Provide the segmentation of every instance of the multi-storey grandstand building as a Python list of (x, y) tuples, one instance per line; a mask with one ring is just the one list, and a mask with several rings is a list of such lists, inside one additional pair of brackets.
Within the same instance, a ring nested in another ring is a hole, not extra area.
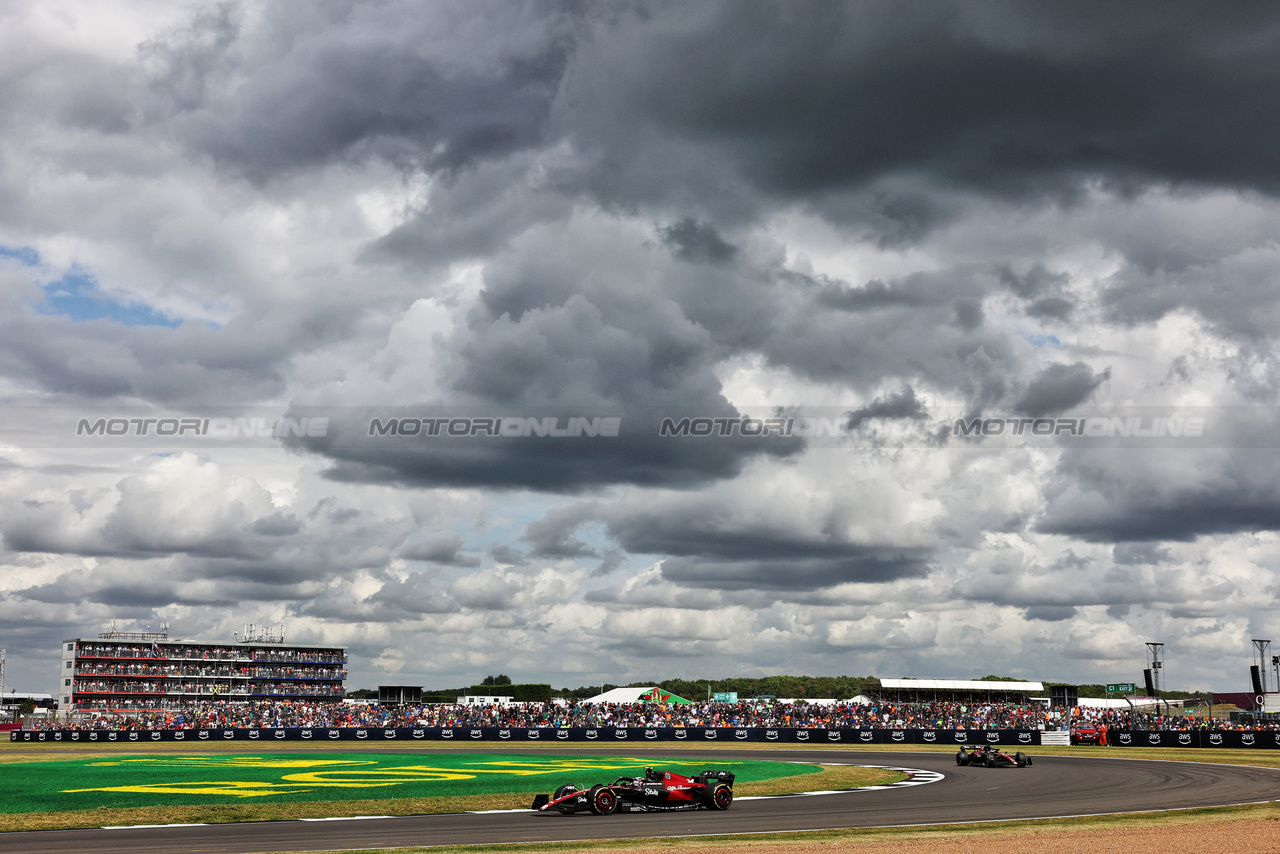
[(344, 697), (347, 655), (344, 647), (286, 644), (270, 631), (254, 633), (251, 625), (233, 642), (169, 638), (166, 626), (162, 632), (104, 632), (97, 637), (70, 639), (63, 641), (56, 696), (61, 710), (178, 705), (186, 705), (195, 700), (335, 700)]

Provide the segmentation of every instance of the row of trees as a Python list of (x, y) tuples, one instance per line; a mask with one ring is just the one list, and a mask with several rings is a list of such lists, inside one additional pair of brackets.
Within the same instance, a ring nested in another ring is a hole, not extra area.
[[(761, 678), (728, 678), (712, 680), (671, 679), (662, 681), (636, 681), (625, 685), (605, 684), (556, 689), (551, 692), (552, 697), (574, 700), (582, 700), (619, 687), (646, 687), (656, 685), (663, 690), (693, 701), (704, 700), (717, 693), (736, 693), (740, 699), (775, 697), (806, 699), (832, 698), (845, 699), (880, 690), (879, 678), (871, 676), (794, 676), (779, 675)], [(507, 675), (487, 676), (477, 687), (424, 691), (424, 695), (449, 697), (478, 692), (477, 688), (484, 687), (486, 692), (513, 683)], [(1207, 702), (1212, 698), (1211, 692), (1161, 691), (1159, 696), (1169, 699), (1200, 699)], [(1105, 684), (1081, 684), (1076, 686), (1080, 697), (1106, 697)], [(377, 698), (377, 690), (362, 689), (348, 692), (348, 696), (354, 698)], [(975, 681), (1028, 681), (1011, 677), (986, 675)], [(1045, 683), (1046, 694), (1051, 686), (1069, 683)]]

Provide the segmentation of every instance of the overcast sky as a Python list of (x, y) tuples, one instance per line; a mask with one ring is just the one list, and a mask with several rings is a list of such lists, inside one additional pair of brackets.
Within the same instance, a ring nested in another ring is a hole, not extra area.
[[(489, 673), (560, 685), (783, 673), (1141, 682), (1148, 642), (1164, 643), (1167, 687), (1247, 691), (1253, 639), (1280, 633), (1280, 354), (1280, 12), (1274, 4), (931, 2), (226, 2), (0, 2), (0, 639), (13, 689), (53, 692), (60, 639), (169, 623), (174, 637), (225, 639), (246, 624), (285, 626), (288, 641), (348, 645), (351, 686), (471, 684)], [(156, 436), (145, 418), (264, 419), (288, 437)], [(129, 435), (75, 435), (81, 420), (133, 419)], [(522, 436), (547, 418), (601, 435)], [(689, 418), (712, 436), (662, 436), (661, 423)], [(1000, 435), (955, 435), (975, 417)], [(1113, 436), (1072, 436), (1091, 417)]]

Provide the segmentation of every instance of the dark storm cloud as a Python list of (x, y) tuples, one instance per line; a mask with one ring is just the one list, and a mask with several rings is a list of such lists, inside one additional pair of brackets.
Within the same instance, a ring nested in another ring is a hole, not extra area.
[[(1042, 532), (1064, 535), (1092, 542), (1155, 543), (1162, 541), (1192, 541), (1203, 535), (1280, 530), (1280, 455), (1273, 449), (1210, 451), (1164, 449), (1159, 452), (1070, 451), (1061, 458), (1054, 479), (1046, 489), (1046, 511), (1036, 527)], [(1118, 550), (1117, 564), (1159, 562), (1166, 554), (1152, 545)]]
[[(371, 418), (388, 419), (392, 411), (364, 410), (332, 423), (327, 437), (289, 440), (335, 460), (326, 476), (340, 481), (526, 488), (569, 493), (615, 483), (688, 487), (736, 476), (751, 459), (787, 457), (803, 448), (802, 440), (775, 436), (761, 442), (736, 434), (701, 438), (660, 436), (662, 424), (688, 418), (737, 419), (740, 413), (725, 400), (715, 366), (730, 353), (760, 354), (770, 364), (816, 380), (861, 390), (878, 387), (886, 377), (910, 376), (985, 404), (999, 402), (1022, 369), (1009, 334), (981, 322), (981, 299), (997, 280), (979, 269), (953, 269), (858, 285), (803, 276), (736, 256), (713, 264), (676, 262), (635, 246), (614, 248), (616, 269), (598, 269), (592, 235), (573, 246), (559, 233), (492, 260), (479, 301), (450, 345), (445, 375), (462, 406), (400, 413), (419, 416), (555, 417), (562, 427), (569, 417), (619, 416), (620, 436), (570, 439), (433, 436), (369, 437)], [(862, 417), (920, 417), (923, 409), (910, 396), (876, 402)], [(638, 276), (655, 283), (642, 293), (633, 284)]]
[(673, 582), (725, 589), (769, 588), (800, 591), (818, 589), (851, 582), (883, 582), (906, 577), (917, 577), (927, 573), (930, 550), (921, 548), (898, 548), (863, 544), (779, 527), (771, 529), (743, 520), (734, 520), (727, 509), (709, 505), (700, 508), (668, 507), (656, 504), (628, 512), (616, 512), (608, 518), (608, 531), (623, 548), (634, 554), (660, 554), (669, 556), (662, 564), (662, 578)]
[(359, 4), (340, 11), (337, 7), (264, 8), (262, 17), (249, 26), (234, 5), (199, 12), (191, 23), (145, 45), (144, 56), (153, 66), (151, 122), (161, 122), (190, 146), (258, 182), (282, 173), (339, 160), (378, 156), (436, 170), (452, 171), (484, 159), (501, 158), (537, 143), (574, 41), (572, 3)]
[[(760, 442), (742, 438), (721, 442), (659, 435), (662, 420), (693, 416), (738, 419), (737, 412), (721, 404), (713, 408), (659, 410), (655, 409), (623, 410), (621, 435), (615, 438), (494, 437), (404, 436), (371, 440), (368, 435), (370, 419), (386, 419), (385, 410), (363, 410), (364, 416), (331, 423), (328, 437), (292, 439), (288, 441), (334, 460), (324, 477), (339, 482), (394, 483), (411, 486), (452, 486), (507, 489), (532, 489), (555, 493), (573, 493), (619, 483), (640, 485), (690, 487), (735, 475), (756, 455), (787, 456), (800, 450), (800, 440), (772, 437), (778, 441)], [(553, 418), (563, 428), (571, 417), (593, 415), (580, 408), (555, 410), (557, 415), (547, 416), (543, 406), (535, 413), (538, 419)], [(508, 408), (469, 409), (479, 418), (512, 417)], [(424, 407), (418, 417), (430, 417)]]
[(700, 180), (677, 161), (664, 168), (656, 147), (663, 138), (698, 141), (711, 174), (700, 182), (709, 188), (726, 173), (739, 173), (765, 192), (804, 199), (908, 171), (991, 193), (1070, 188), (1089, 175), (1120, 182), (1184, 181), (1280, 190), (1280, 128), (1270, 119), (1280, 107), (1274, 76), (1280, 63), (1277, 41), (1256, 36), (1275, 27), (1278, 13), (1263, 4), (1235, 7), (1220, 16), (1197, 4), (1154, 5), (966, 3), (897, 4), (892, 2), (756, 4), (725, 3), (666, 8), (647, 18), (626, 18), (581, 48), (569, 70), (561, 119), (601, 151), (600, 162), (612, 170), (596, 186), (635, 199), (655, 196), (638, 181)]
[[(463, 330), (449, 342), (449, 362), (443, 370), (460, 405), (418, 415), (555, 419), (562, 428), (570, 417), (618, 417), (619, 435), (581, 438), (460, 436), (369, 438), (370, 418), (388, 416), (372, 409), (334, 423), (325, 438), (297, 441), (335, 460), (328, 476), (336, 480), (525, 488), (568, 493), (615, 483), (690, 486), (736, 475), (753, 457), (786, 457), (801, 450), (801, 440), (774, 436), (764, 442), (739, 435), (704, 439), (661, 435), (663, 421), (690, 418), (739, 419), (740, 413), (725, 400), (715, 368), (726, 352), (767, 333), (772, 300), (767, 276), (726, 269), (716, 277), (643, 247), (640, 240), (619, 248), (590, 233), (572, 244), (570, 236), (556, 234), (495, 258), (486, 273), (485, 287)], [(672, 274), (661, 287), (647, 291), (636, 289), (632, 276), (650, 276), (653, 263)], [(594, 260), (597, 249), (607, 258), (616, 254), (615, 269), (601, 270)]]
[(908, 387), (897, 393), (883, 398), (877, 397), (870, 405), (851, 412), (847, 415), (846, 427), (851, 430), (855, 430), (867, 419), (904, 419), (917, 420), (927, 417), (927, 411), (917, 397), (913, 388)]
[(829, 556), (807, 556), (797, 553), (784, 559), (719, 561), (688, 558), (670, 558), (662, 564), (662, 575), (665, 580), (681, 584), (731, 590), (762, 589), (796, 591), (815, 590), (847, 583), (883, 583), (910, 577), (919, 577), (927, 574), (929, 553), (925, 550), (903, 550), (871, 549), (848, 545), (832, 549)]
[(1052, 363), (1033, 379), (1016, 404), (1018, 411), (1034, 417), (1065, 411), (1086, 401), (1100, 385), (1110, 378), (1110, 369), (1097, 374), (1085, 363), (1066, 364)]
[(668, 227), (660, 229), (661, 236), (676, 256), (686, 261), (716, 263), (731, 260), (738, 252), (738, 248), (725, 241), (713, 227), (700, 223), (692, 217), (688, 217)]

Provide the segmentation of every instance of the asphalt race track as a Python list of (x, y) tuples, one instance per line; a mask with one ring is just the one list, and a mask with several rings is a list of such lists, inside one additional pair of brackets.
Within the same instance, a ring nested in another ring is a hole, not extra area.
[(926, 785), (823, 795), (737, 801), (727, 812), (699, 811), (665, 814), (617, 814), (606, 817), (515, 812), (413, 816), (405, 817), (7, 833), (0, 834), (0, 854), (49, 850), (70, 850), (100, 854), (151, 854), (155, 852), (256, 852), (332, 850), (421, 845), (548, 842), (610, 838), (762, 833), (853, 827), (919, 825), (1151, 811), (1280, 800), (1280, 771), (1273, 769), (1165, 761), (1033, 756), (1034, 766), (1025, 769), (958, 767), (950, 753), (827, 751), (644, 751), (659, 767), (664, 756), (707, 758), (708, 766), (734, 757), (901, 767), (940, 773), (946, 777)]

